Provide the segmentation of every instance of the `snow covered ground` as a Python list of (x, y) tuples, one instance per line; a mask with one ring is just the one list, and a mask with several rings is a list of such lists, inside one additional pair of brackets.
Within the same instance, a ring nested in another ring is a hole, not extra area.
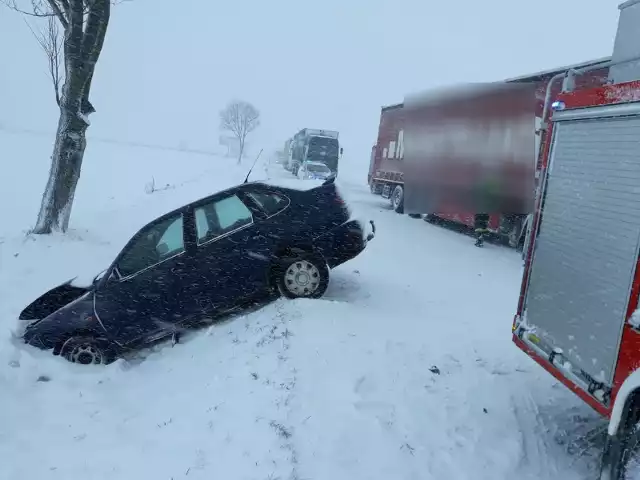
[[(518, 253), (492, 244), (479, 251), (469, 237), (392, 212), (381, 198), (370, 194), (362, 178), (342, 180), (342, 188), (357, 212), (375, 220), (379, 233), (362, 255), (335, 270), (325, 299), (279, 301), (191, 336), (184, 344), (162, 346), (129, 361), (119, 361), (107, 367), (81, 367), (24, 346), (10, 337), (20, 310), (41, 292), (75, 275), (91, 276), (105, 267), (139, 225), (170, 208), (241, 181), (247, 170), (226, 159), (136, 152), (92, 145), (94, 161), (86, 161), (68, 236), (34, 237), (24, 234), (34, 220), (47, 167), (16, 168), (13, 187), (1, 204), (14, 206), (0, 231), (0, 478), (16, 480), (84, 478), (88, 480), (171, 479), (425, 479), (450, 480), (475, 479), (583, 479), (594, 471), (604, 425), (587, 407), (511, 344), (511, 324), (519, 290), (521, 264)], [(288, 176), (277, 164), (269, 168), (258, 167), (253, 178)], [(154, 175), (157, 187), (169, 183), (169, 189), (148, 194), (144, 188)]]

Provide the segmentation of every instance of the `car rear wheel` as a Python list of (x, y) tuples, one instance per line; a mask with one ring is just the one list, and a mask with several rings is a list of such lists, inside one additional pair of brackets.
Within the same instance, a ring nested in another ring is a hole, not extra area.
[(297, 258), (284, 261), (276, 273), (276, 280), (278, 289), (281, 295), (289, 299), (300, 298), (320, 298), (326, 291), (329, 281), (329, 269), (324, 260), (319, 256), (308, 254), (302, 254)]
[(61, 348), (60, 355), (71, 363), (76, 363), (86, 365), (103, 365), (109, 363), (109, 357), (107, 349), (96, 339), (89, 337), (72, 337), (65, 342)]

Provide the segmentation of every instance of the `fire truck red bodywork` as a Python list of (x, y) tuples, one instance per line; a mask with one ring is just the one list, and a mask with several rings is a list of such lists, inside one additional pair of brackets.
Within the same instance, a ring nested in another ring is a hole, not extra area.
[[(618, 393), (625, 380), (640, 367), (640, 332), (629, 325), (629, 320), (638, 307), (640, 291), (640, 255), (635, 263), (635, 271), (629, 297), (612, 387), (610, 401), (605, 405), (571, 380), (559, 369), (548, 360), (531, 348), (514, 332), (513, 339), (515, 344), (600, 414), (606, 417), (610, 417)], [(635, 101), (640, 101), (640, 80), (624, 84), (604, 86), (562, 94), (559, 97), (567, 109), (606, 106), (630, 102), (630, 92), (638, 92), (633, 95)], [(523, 314), (531, 271), (535, 240), (533, 240), (526, 257), (525, 267), (514, 327), (515, 332), (518, 320)], [(536, 201), (532, 237), (536, 238), (542, 214), (543, 197), (539, 196)], [(541, 166), (545, 174), (548, 166), (551, 142), (545, 142), (541, 162)], [(550, 123), (549, 139), (553, 131), (553, 123)]]

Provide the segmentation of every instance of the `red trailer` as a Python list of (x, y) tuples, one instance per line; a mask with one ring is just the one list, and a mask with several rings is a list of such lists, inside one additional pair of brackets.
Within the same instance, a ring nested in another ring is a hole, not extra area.
[(609, 419), (608, 439), (604, 450), (600, 479), (617, 480), (624, 478), (626, 463), (639, 440), (640, 412), (640, 312), (638, 308), (640, 289), (640, 74), (640, 46), (636, 40), (640, 25), (640, 0), (632, 0), (620, 5), (621, 14), (606, 86), (576, 91), (569, 81), (565, 82), (566, 92), (560, 95), (554, 107), (542, 156), (542, 173), (518, 306), (513, 325), (513, 340), (516, 345), (598, 412)]
[[(392, 208), (399, 213), (404, 213), (405, 182), (404, 175), (406, 169), (404, 161), (404, 135), (406, 124), (405, 103), (382, 107), (377, 141), (372, 150), (368, 179), (372, 193), (381, 195), (390, 200)], [(532, 83), (536, 84), (535, 127), (538, 138), (535, 154), (538, 158), (538, 146), (543, 139), (544, 133), (542, 117), (548, 118), (550, 106), (562, 89), (562, 77), (569, 71), (588, 68), (586, 72), (572, 77), (575, 87), (581, 89), (601, 85), (606, 81), (608, 71), (607, 64), (609, 57), (563, 67), (505, 80), (506, 83)], [(501, 236), (513, 247), (523, 247), (525, 243), (525, 234), (530, 216), (524, 215), (516, 216), (494, 214), (490, 216), (489, 227), (492, 232)], [(445, 212), (433, 212), (428, 219), (438, 218), (472, 227), (474, 219), (474, 212), (456, 211), (449, 210)], [(493, 111), (488, 112), (487, 117), (500, 116), (500, 107), (496, 106)]]

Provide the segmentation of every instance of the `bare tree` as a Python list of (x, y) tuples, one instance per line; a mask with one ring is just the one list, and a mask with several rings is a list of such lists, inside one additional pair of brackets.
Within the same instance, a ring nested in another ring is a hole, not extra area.
[(239, 147), (238, 164), (240, 164), (243, 156), (245, 146), (245, 142), (247, 135), (256, 129), (260, 124), (260, 113), (252, 104), (242, 101), (232, 101), (225, 109), (220, 112), (221, 122), (221, 129), (231, 132), (239, 142)]
[[(67, 230), (86, 145), (86, 131), (90, 123), (88, 118), (95, 110), (89, 99), (94, 70), (101, 53), (109, 22), (112, 0), (0, 0), (11, 9), (32, 17), (43, 17), (49, 19), (48, 29), (35, 35), (46, 54), (60, 112), (48, 181), (43, 194), (40, 210), (33, 233), (42, 234)], [(60, 43), (59, 26), (63, 33)], [(59, 71), (62, 61), (63, 72)]]

